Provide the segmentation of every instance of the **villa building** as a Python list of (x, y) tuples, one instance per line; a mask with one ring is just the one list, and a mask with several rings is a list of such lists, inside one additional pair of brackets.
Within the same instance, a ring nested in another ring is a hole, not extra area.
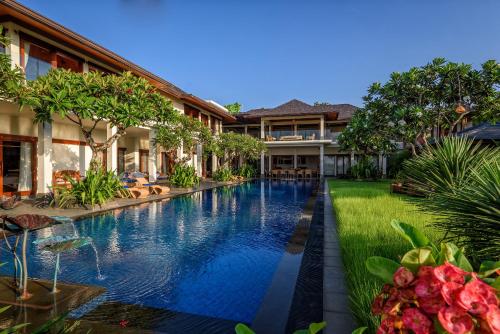
[[(341, 131), (345, 128), (356, 108), (355, 106), (348, 104), (322, 104), (310, 105), (298, 100), (292, 100), (274, 108), (262, 108), (236, 114), (237, 121), (224, 123), (224, 131), (231, 131), (239, 133), (245, 133), (265, 141), (268, 151), (261, 155), (260, 168), (261, 175), (272, 175), (273, 170), (297, 170), (304, 169), (311, 170), (313, 175), (324, 176), (342, 176), (348, 173), (348, 169), (358, 160), (358, 155), (353, 152), (341, 152), (337, 139)], [(374, 159), (385, 176), (386, 170), (386, 156), (376, 156)]]
[[(0, 51), (10, 55), (13, 67), (17, 66), (23, 69), (27, 80), (33, 80), (46, 73), (52, 68), (64, 68), (79, 72), (96, 71), (111, 73), (130, 71), (136, 75), (145, 78), (170, 100), (178, 111), (202, 121), (216, 133), (222, 132), (222, 122), (232, 122), (236, 120), (224, 108), (211, 101), (207, 101), (185, 92), (171, 83), (126, 60), (118, 55), (12, 0), (0, 1), (0, 23), (11, 43), (4, 48), (0, 46)], [(0, 101), (0, 196), (14, 194), (31, 195), (49, 192), (55, 170), (74, 170), (84, 175), (91, 159), (91, 151), (84, 141), (79, 127), (63, 119), (54, 119), (51, 124), (37, 124), (33, 123), (34, 113), (29, 110), (19, 111), (19, 106), (7, 101)], [(148, 172), (151, 180), (156, 178), (157, 172), (166, 173), (171, 166), (174, 156), (162, 151), (154, 145), (154, 131), (147, 128), (127, 128), (126, 135), (120, 138), (102, 158), (109, 170)], [(196, 167), (199, 176), (206, 175), (217, 168), (216, 158), (202, 159), (201, 148), (199, 145), (190, 162)], [(103, 142), (117, 131), (103, 122), (97, 130), (98, 141)], [(181, 149), (176, 156), (184, 154)]]

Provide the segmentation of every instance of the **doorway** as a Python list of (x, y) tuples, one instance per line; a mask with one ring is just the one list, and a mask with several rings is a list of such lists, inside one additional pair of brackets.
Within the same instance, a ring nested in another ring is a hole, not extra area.
[(0, 195), (5, 196), (11, 196), (17, 194), (24, 196), (34, 194), (36, 191), (35, 184), (36, 172), (36, 139), (29, 137), (7, 135), (0, 135)]

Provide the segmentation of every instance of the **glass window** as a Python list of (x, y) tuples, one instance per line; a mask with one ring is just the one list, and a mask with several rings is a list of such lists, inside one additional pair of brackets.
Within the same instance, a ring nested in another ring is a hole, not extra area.
[(62, 55), (58, 54), (57, 57), (57, 67), (67, 69), (76, 72), (80, 72), (82, 71), (82, 67), (80, 62), (72, 58)]
[(125, 166), (126, 148), (118, 148), (118, 152), (117, 159), (118, 157), (117, 170), (118, 168), (117, 172), (120, 173), (124, 173), (125, 169)]
[(38, 77), (47, 74), (52, 67), (51, 62), (51, 55), (50, 50), (44, 48), (28, 42), (24, 42), (24, 58), (26, 78), (28, 80), (34, 80)]

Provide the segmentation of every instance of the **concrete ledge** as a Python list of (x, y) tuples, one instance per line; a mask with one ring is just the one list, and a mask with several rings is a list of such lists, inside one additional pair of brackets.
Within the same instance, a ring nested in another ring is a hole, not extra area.
[(349, 334), (357, 327), (349, 308), (349, 299), (346, 285), (339, 241), (338, 239), (335, 213), (329, 193), (329, 189), (327, 180), (325, 180), (324, 191), (324, 242), (323, 297), (323, 319), (327, 322), (327, 326), (323, 333), (328, 334)]

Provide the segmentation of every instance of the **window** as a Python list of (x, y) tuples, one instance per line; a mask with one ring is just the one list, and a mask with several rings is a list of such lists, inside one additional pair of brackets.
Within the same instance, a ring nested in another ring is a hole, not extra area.
[(117, 157), (118, 161), (117, 162), (117, 169), (118, 173), (124, 173), (125, 171), (125, 164), (126, 148), (118, 148), (118, 152)]
[(139, 152), (139, 171), (142, 173), (148, 173), (148, 168), (149, 150), (144, 150), (140, 149)]
[(76, 72), (82, 72), (82, 67), (81, 63), (77, 60), (61, 54), (57, 54), (56, 58), (57, 64), (57, 68), (62, 68), (70, 70)]
[(34, 80), (39, 76), (47, 74), (52, 67), (51, 61), (52, 57), (50, 50), (28, 42), (24, 42), (24, 67), (26, 75), (26, 80)]

